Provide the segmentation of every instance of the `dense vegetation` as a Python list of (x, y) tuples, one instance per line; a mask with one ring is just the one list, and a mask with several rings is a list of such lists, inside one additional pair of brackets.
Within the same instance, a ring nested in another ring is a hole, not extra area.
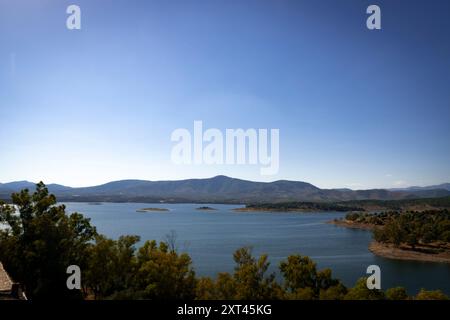
[(245, 209), (259, 211), (339, 211), (337, 212), (353, 211), (364, 210), (359, 207), (353, 206), (348, 206), (343, 204), (339, 204), (326, 202), (282, 202), (280, 203), (270, 203), (254, 204), (250, 204), (246, 205)]
[(351, 201), (337, 202), (337, 204), (364, 209), (378, 208), (381, 210), (391, 211), (394, 210), (398, 211), (415, 210), (414, 208), (437, 209), (450, 209), (450, 196), (445, 196), (447, 197), (429, 198), (403, 199), (399, 200), (359, 200)]
[(247, 204), (245, 209), (259, 211), (336, 211), (340, 212), (353, 211), (397, 211), (418, 210), (422, 211), (434, 209), (450, 209), (450, 197), (443, 197), (439, 198), (406, 199), (400, 200), (362, 200), (331, 202), (288, 202), (266, 203), (261, 203)]
[(401, 212), (395, 211), (369, 214), (367, 213), (350, 213), (346, 215), (346, 219), (354, 222), (370, 224), (380, 227), (374, 229), (374, 239), (383, 243), (391, 243), (397, 246), (405, 243), (413, 248), (419, 244), (424, 245), (433, 244), (444, 247), (450, 242), (450, 212), (446, 209), (443, 210), (433, 210), (418, 212), (413, 211)]
[[(249, 248), (242, 248), (236, 251), (233, 256), (236, 265), (233, 273), (219, 273), (215, 279), (196, 276), (190, 258), (187, 254), (177, 252), (173, 235), (163, 242), (147, 241), (138, 250), (135, 245), (141, 240), (136, 236), (122, 236), (117, 241), (98, 234), (88, 219), (77, 213), (66, 215), (64, 205), (57, 205), (55, 196), (49, 194), (44, 184), (40, 183), (33, 195), (26, 190), (12, 195), (12, 203), (18, 207), (18, 214), (13, 206), (0, 203), (0, 224), (4, 224), (8, 228), (0, 230), (0, 259), (13, 278), (24, 285), (27, 296), (32, 299), (54, 298), (81, 299), (362, 299), (448, 299), (442, 292), (421, 290), (415, 297), (409, 297), (404, 288), (395, 288), (385, 291), (367, 289), (366, 279), (360, 279), (353, 288), (347, 288), (337, 279), (333, 278), (331, 269), (317, 270), (316, 264), (307, 256), (293, 255), (280, 263), (279, 268), (283, 281), (277, 282), (274, 274), (268, 273), (269, 262), (266, 254), (256, 259)], [(69, 291), (66, 287), (66, 267), (73, 264), (80, 265), (82, 272), (82, 290)]]

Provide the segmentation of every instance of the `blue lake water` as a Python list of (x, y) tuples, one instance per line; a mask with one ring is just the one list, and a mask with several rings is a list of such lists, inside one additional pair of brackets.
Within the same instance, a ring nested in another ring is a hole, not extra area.
[[(128, 234), (139, 235), (142, 241), (149, 240), (163, 240), (172, 230), (176, 232), (178, 249), (191, 255), (197, 275), (214, 277), (218, 272), (232, 272), (234, 267), (232, 255), (235, 250), (243, 246), (252, 246), (254, 255), (268, 254), (271, 265), (271, 271), (276, 271), (280, 261), (292, 254), (308, 255), (317, 263), (319, 268), (331, 268), (334, 276), (340, 279), (348, 286), (353, 286), (357, 279), (366, 275), (367, 266), (376, 264), (381, 267), (381, 284), (384, 289), (396, 286), (404, 286), (411, 295), (417, 293), (420, 288), (439, 289), (450, 295), (450, 265), (438, 263), (403, 261), (387, 259), (373, 255), (367, 248), (373, 236), (369, 231), (345, 228), (325, 223), (333, 219), (342, 217), (345, 213), (268, 213), (262, 212), (238, 213), (231, 210), (241, 206), (211, 204), (217, 211), (199, 211), (195, 208), (205, 205), (185, 204), (105, 203), (98, 205), (83, 203), (66, 203), (67, 212), (79, 212), (90, 218), (99, 232), (115, 239), (122, 235)], [(146, 207), (168, 208), (170, 212), (153, 212), (139, 213), (135, 210)]]

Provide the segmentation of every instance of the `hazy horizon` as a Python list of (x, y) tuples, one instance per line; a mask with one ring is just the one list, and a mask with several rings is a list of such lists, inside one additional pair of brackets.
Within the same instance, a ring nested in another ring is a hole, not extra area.
[[(211, 179), (219, 176), (223, 176), (225, 175), (218, 175), (204, 178), (198, 178), (194, 177), (185, 179), (172, 179), (150, 180), (136, 178), (132, 178), (106, 181), (98, 184), (90, 185), (69, 185), (63, 184), (56, 182), (48, 182), (41, 180), (33, 181), (27, 180), (1, 181), (0, 180), (0, 184), (5, 184), (19, 182), (24, 182), (37, 183), (41, 181), (48, 185), (56, 184), (57, 185), (61, 185), (67, 187), (78, 188), (91, 187), (98, 186), (113, 182), (124, 181), (147, 181), (152, 182), (169, 181), (173, 181), (207, 179)], [(397, 189), (397, 188), (384, 187), (378, 188), (367, 188), (361, 189), (344, 187), (326, 188), (307, 181), (294, 180), (284, 179), (279, 179), (270, 181), (250, 180), (244, 179), (237, 177), (229, 176), (224, 176), (232, 179), (244, 180), (248, 181), (269, 183), (283, 180), (288, 181), (303, 182), (311, 184), (321, 189), (344, 189), (359, 190), (382, 189)], [(417, 187), (424, 187), (437, 186), (450, 183), (448, 182), (443, 182), (432, 185), (413, 185), (402, 187), (398, 187), (398, 189), (404, 189), (408, 188)]]

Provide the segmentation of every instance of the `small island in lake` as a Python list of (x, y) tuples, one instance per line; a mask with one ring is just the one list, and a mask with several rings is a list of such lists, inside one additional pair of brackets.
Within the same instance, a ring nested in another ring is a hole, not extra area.
[(211, 207), (205, 206), (200, 207), (196, 208), (196, 210), (203, 211), (216, 211), (217, 209)]
[(141, 209), (136, 210), (136, 212), (145, 212), (143, 213), (148, 212), (167, 212), (170, 210), (166, 208), (143, 208)]

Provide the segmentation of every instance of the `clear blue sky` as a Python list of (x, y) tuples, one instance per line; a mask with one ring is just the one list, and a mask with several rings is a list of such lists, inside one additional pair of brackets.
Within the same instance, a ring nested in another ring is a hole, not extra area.
[[(435, 184), (450, 181), (450, 2), (445, 0), (426, 1), (336, 0), (319, 1), (253, 0), (156, 0), (150, 1), (52, 0), (38, 1), (2, 0), (0, 5), (0, 182), (25, 180), (81, 186), (98, 184), (113, 180), (132, 178), (155, 180), (210, 177), (219, 174), (260, 181), (283, 179), (307, 181), (321, 187), (369, 188)], [(170, 162), (170, 133), (177, 128), (192, 128), (194, 120), (202, 120), (206, 128), (280, 128), (280, 170), (276, 176), (260, 176), (258, 166), (176, 166)], [(366, 27), (366, 9), (369, 4), (378, 4), (382, 11), (382, 31), (369, 31)], [(68, 4), (78, 4), (82, 11), (82, 30), (70, 31), (65, 28)]]

